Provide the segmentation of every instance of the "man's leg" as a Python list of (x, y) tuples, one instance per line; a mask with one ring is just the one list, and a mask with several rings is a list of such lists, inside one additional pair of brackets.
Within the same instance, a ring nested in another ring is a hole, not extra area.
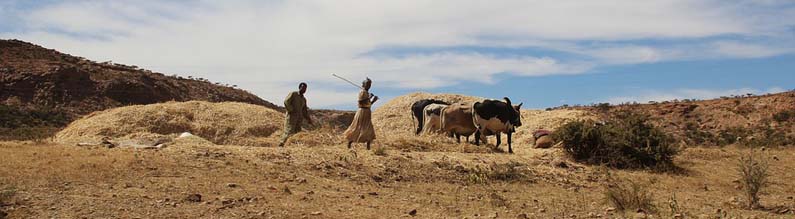
[(295, 133), (295, 124), (291, 124), (290, 122), (290, 118), (288, 118), (285, 123), (284, 130), (284, 132), (281, 139), (280, 140), (279, 146), (282, 147), (286, 144), (286, 142), (290, 136), (290, 135)]
[(280, 140), (279, 146), (281, 147), (285, 147), (284, 146), (289, 137), (291, 133), (289, 131), (291, 130), (285, 130), (285, 131), (282, 136)]

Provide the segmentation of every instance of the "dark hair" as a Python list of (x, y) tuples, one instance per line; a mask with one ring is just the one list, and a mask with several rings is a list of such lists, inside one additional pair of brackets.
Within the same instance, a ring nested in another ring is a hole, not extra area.
[(305, 82), (301, 82), (299, 85), (299, 89), (302, 87), (307, 87), (307, 84)]

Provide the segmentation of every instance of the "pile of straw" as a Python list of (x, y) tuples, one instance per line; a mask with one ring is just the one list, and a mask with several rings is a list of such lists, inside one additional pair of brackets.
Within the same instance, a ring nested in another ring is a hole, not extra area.
[[(74, 122), (56, 135), (55, 141), (68, 144), (85, 143), (98, 143), (107, 137), (115, 140), (132, 139), (175, 139), (175, 143), (195, 144), (200, 145), (208, 144), (262, 146), (275, 146), (282, 133), (284, 115), (274, 110), (260, 106), (241, 103), (213, 103), (198, 101), (174, 102), (146, 105), (127, 106), (93, 113)], [(415, 125), (410, 108), (415, 101), (422, 99), (438, 99), (453, 103), (461, 102), (470, 104), (485, 98), (451, 94), (413, 93), (395, 98), (373, 111), (373, 122), (377, 132), (376, 147), (385, 147), (407, 151), (438, 151), (476, 153), (485, 153), (492, 152), (492, 148), (475, 146), (465, 143), (457, 144), (454, 139), (439, 134), (414, 135)], [(350, 122), (351, 112), (333, 111), (312, 112), (317, 124), (313, 126), (304, 126), (304, 131), (290, 138), (288, 145), (305, 147), (342, 146), (346, 143), (342, 136), (342, 132)], [(532, 132), (537, 129), (554, 130), (566, 122), (579, 119), (594, 118), (588, 112), (576, 110), (522, 110), (523, 126), (518, 128), (514, 136), (514, 145), (518, 147), (532, 143)], [(196, 137), (184, 139), (175, 138), (182, 132), (191, 132)], [(489, 142), (495, 143), (491, 136)]]
[(145, 105), (136, 105), (111, 109), (92, 113), (72, 123), (63, 130), (56, 134), (55, 138), (57, 142), (72, 144), (86, 142), (99, 142), (102, 138), (107, 137), (114, 139), (132, 139), (144, 137), (149, 138), (160, 136), (167, 136), (173, 139), (181, 133), (188, 132), (216, 144), (230, 144), (260, 146), (274, 145), (281, 131), (284, 120), (284, 115), (272, 109), (256, 105), (232, 102), (218, 103), (212, 103), (200, 101), (173, 102)]

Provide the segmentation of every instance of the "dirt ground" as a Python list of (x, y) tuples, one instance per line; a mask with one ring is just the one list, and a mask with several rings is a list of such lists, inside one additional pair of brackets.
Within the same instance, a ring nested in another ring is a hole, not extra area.
[(672, 218), (675, 213), (688, 218), (795, 218), (795, 172), (795, 149), (768, 149), (764, 153), (771, 161), (772, 185), (761, 195), (763, 210), (743, 210), (740, 206), (743, 200), (736, 174), (737, 157), (747, 149), (730, 147), (720, 148), (687, 148), (676, 158), (676, 164), (684, 170), (677, 174), (636, 171), (609, 170), (609, 174), (639, 182), (651, 190), (657, 210), (646, 215), (634, 212), (618, 212), (612, 209), (603, 196), (606, 168), (579, 165), (567, 160), (559, 149), (534, 149), (523, 145), (515, 146), (516, 154), (477, 151), (473, 152), (386, 150), (367, 151), (360, 145), (350, 150), (341, 145), (315, 146), (289, 145), (285, 148), (188, 144), (175, 144), (163, 149), (150, 149), (82, 147), (43, 142), (0, 142), (0, 209), (11, 218), (623, 218), (649, 217), (658, 218)]

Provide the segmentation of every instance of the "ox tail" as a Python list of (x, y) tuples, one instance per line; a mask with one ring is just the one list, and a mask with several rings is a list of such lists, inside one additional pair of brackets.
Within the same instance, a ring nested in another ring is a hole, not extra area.
[[(410, 109), (410, 113), (412, 118), (412, 124), (413, 124), (412, 128), (417, 127), (417, 119), (418, 119), (414, 113), (413, 108), (411, 111)], [(412, 130), (412, 132), (415, 132), (415, 130)]]
[(446, 131), (445, 126), (446, 126), (445, 115), (446, 108), (450, 106), (449, 105), (441, 108), (440, 113), (440, 123), (439, 125), (442, 132)]

